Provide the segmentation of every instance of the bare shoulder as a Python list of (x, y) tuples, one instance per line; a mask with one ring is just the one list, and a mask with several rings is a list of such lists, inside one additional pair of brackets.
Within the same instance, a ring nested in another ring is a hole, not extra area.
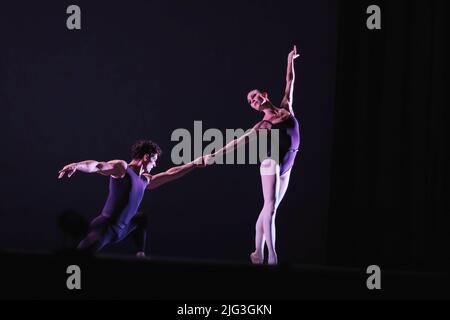
[(128, 166), (127, 162), (123, 160), (117, 159), (114, 160), (108, 161), (112, 164), (116, 166), (120, 166), (126, 169)]
[(115, 160), (108, 161), (108, 163), (111, 167), (112, 166), (110, 173), (113, 178), (122, 178), (125, 176), (128, 165), (126, 161), (117, 159)]
[(114, 160), (108, 161), (108, 165), (109, 164), (113, 166), (115, 170), (119, 170), (125, 172), (128, 167), (128, 165), (126, 161), (118, 159)]
[(286, 120), (291, 116), (291, 112), (283, 108), (281, 108), (279, 114), (275, 116), (270, 119), (269, 119), (273, 124), (277, 124), (285, 121)]

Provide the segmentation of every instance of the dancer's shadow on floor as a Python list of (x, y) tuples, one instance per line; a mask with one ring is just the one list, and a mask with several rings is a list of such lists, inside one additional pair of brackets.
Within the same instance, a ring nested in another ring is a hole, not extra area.
[(80, 241), (86, 236), (88, 229), (89, 224), (86, 218), (82, 215), (74, 210), (69, 209), (65, 210), (58, 215), (57, 222), (58, 228), (60, 229), (62, 238), (61, 243), (59, 250), (66, 252), (75, 251)]

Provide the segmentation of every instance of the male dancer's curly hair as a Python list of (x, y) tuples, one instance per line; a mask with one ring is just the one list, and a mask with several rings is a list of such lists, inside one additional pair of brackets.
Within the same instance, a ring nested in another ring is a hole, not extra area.
[(159, 157), (162, 153), (161, 149), (157, 144), (150, 140), (140, 140), (136, 142), (132, 145), (131, 151), (131, 155), (132, 159), (142, 159), (145, 154), (149, 154), (150, 158), (151, 157), (157, 153)]

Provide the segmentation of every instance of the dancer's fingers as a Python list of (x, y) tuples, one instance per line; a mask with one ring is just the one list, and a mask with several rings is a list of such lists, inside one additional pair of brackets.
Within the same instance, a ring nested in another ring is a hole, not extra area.
[(65, 165), (61, 171), (60, 169), (60, 173), (62, 171), (66, 171), (71, 170), (71, 165), (66, 165), (66, 167)]
[(67, 166), (63, 167), (60, 171), (59, 169), (59, 173), (67, 171)]
[(58, 178), (58, 179), (62, 179), (65, 173), (64, 171), (62, 172), (60, 171)]

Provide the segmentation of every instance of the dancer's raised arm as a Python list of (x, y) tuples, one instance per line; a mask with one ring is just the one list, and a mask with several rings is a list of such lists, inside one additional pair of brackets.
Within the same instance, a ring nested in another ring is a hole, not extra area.
[(295, 78), (294, 61), (298, 56), (296, 46), (294, 46), (293, 50), (289, 53), (288, 58), (287, 65), (286, 80), (286, 84), (284, 96), (281, 103), (281, 108), (283, 108), (287, 110), (293, 114), (292, 101), (293, 103), (293, 90)]
[(69, 179), (76, 171), (80, 171), (86, 173), (97, 173), (108, 176), (112, 176), (116, 178), (120, 178), (125, 174), (127, 166), (126, 162), (122, 160), (113, 160), (106, 162), (101, 162), (93, 160), (88, 160), (69, 164), (63, 167), (59, 172), (59, 179), (63, 178), (66, 172)]

